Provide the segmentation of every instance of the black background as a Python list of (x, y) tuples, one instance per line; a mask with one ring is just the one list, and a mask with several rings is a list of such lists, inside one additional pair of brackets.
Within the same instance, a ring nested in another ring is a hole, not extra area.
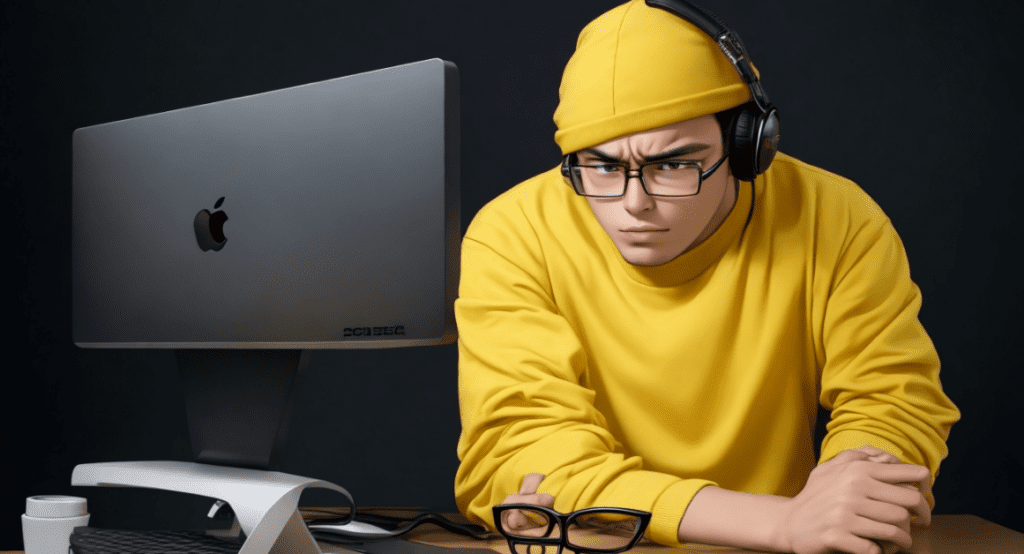
[[(186, 527), (201, 523), (210, 500), (171, 493), (69, 486), (71, 471), (78, 463), (126, 460), (190, 459), (179, 378), (170, 352), (78, 350), (70, 337), (70, 233), (71, 135), (75, 128), (267, 91), (434, 57), (455, 61), (461, 71), (463, 229), (482, 204), (516, 183), (558, 163), (552, 119), (561, 73), (582, 26), (618, 1), (420, 2), (280, 2), (227, 0), (215, 2), (63, 2), (45, 6), (7, 2), (2, 35), (2, 153), (5, 309), (0, 468), (0, 549), (21, 547), (20, 517), (29, 494), (73, 494), (88, 497), (94, 525), (106, 528)], [(924, 298), (921, 318), (941, 354), (943, 387), (964, 414), (947, 441), (950, 448), (935, 489), (936, 513), (971, 513), (1024, 532), (1024, 444), (1021, 440), (1019, 238), (1021, 101), (1019, 30), (1024, 10), (1012, 0), (980, 2), (972, 10), (951, 2), (900, 1), (830, 2), (783, 0), (756, 3), (707, 0), (707, 5), (741, 34), (782, 117), (782, 151), (857, 181), (889, 214), (905, 245)], [(458, 431), (455, 346), (388, 351), (319, 353), (304, 383), (282, 471), (330, 480), (348, 488), (360, 505), (411, 505), (452, 510)]]

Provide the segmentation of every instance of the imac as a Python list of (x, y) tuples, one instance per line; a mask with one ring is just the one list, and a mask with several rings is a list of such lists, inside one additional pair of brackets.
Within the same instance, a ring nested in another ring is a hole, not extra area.
[(384, 348), (451, 343), (456, 338), (453, 305), (457, 291), (460, 232), (459, 197), (459, 74), (453, 63), (433, 59), (295, 87), (78, 129), (73, 134), (72, 313), (74, 343), (83, 348), (175, 349), (185, 393), (185, 405), (195, 462), (125, 462), (81, 464), (75, 468), (71, 484), (161, 488), (209, 496), (230, 504), (246, 537), (245, 552), (320, 552), (297, 512), (298, 497), (304, 487), (324, 487), (348, 496), (342, 486), (277, 472), (288, 431), (294, 385), (315, 349)]

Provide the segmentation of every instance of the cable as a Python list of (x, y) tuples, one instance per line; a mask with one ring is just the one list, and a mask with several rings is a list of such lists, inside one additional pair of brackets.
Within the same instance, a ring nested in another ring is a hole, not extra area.
[[(316, 538), (331, 541), (344, 543), (351, 542), (362, 542), (395, 538), (425, 523), (431, 523), (451, 532), (481, 540), (485, 540), (495, 537), (489, 530), (479, 525), (454, 523), (440, 514), (430, 512), (419, 515), (411, 520), (371, 514), (360, 514), (354, 519), (341, 520), (337, 518), (322, 519), (309, 522), (308, 527)], [(392, 529), (387, 529), (377, 526), (374, 522), (387, 525), (405, 521), (404, 523)]]

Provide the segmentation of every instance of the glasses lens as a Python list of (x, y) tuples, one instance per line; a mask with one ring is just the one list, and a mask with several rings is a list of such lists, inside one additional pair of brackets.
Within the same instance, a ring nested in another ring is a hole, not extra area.
[(700, 184), (700, 167), (692, 164), (684, 164), (680, 162), (667, 161), (662, 163), (644, 166), (643, 171), (644, 179), (649, 195), (685, 196), (697, 194)]
[[(552, 526), (551, 517), (544, 511), (528, 509), (508, 509), (501, 512), (501, 524), (503, 532), (512, 537), (528, 539), (546, 537), (557, 538), (561, 535), (558, 524)], [(532, 552), (528, 554), (542, 554), (540, 553)], [(551, 530), (549, 535), (549, 527)]]
[(598, 165), (578, 168), (579, 172), (577, 174), (583, 193), (592, 196), (618, 196), (623, 195), (625, 179), (625, 167), (613, 164)]
[(619, 550), (627, 547), (639, 530), (640, 520), (638, 516), (601, 512), (591, 512), (572, 518), (569, 522), (566, 539), (569, 544), (580, 549), (593, 552)]

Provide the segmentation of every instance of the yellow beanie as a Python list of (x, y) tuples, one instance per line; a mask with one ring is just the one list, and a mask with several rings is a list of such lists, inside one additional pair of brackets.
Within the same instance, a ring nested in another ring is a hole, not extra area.
[(682, 18), (658, 8), (649, 7), (641, 0), (632, 0), (605, 13), (586, 26), (580, 34), (575, 52), (566, 67), (559, 92), (560, 102), (553, 116), (556, 126), (555, 140), (564, 155), (622, 136), (718, 112), (747, 102), (750, 98), (749, 90), (734, 67), (708, 35)]

